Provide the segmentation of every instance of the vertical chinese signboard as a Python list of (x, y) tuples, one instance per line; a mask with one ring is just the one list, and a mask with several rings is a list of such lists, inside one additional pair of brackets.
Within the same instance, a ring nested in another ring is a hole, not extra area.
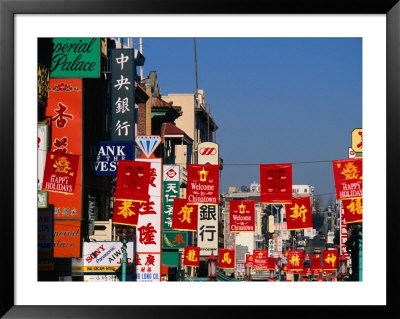
[(292, 164), (261, 164), (260, 167), (260, 184), (261, 189), (260, 198), (260, 202), (264, 204), (279, 203), (284, 204), (288, 204), (292, 203)]
[(229, 204), (230, 214), (230, 232), (255, 232), (255, 204), (253, 200), (231, 200)]
[(111, 139), (114, 141), (133, 141), (135, 138), (135, 125), (134, 121), (135, 117), (135, 78), (134, 49), (113, 49), (111, 52), (111, 107), (112, 111), (111, 120)]
[(200, 256), (210, 256), (212, 251), (214, 251), (214, 255), (217, 255), (218, 249), (218, 205), (204, 204), (199, 204), (198, 207), (197, 244), (200, 249)]
[(235, 250), (233, 249), (224, 249), (220, 248), (219, 251), (219, 257), (218, 264), (219, 268), (230, 269), (234, 269), (235, 267)]
[(162, 207), (163, 207), (162, 214), (162, 230), (171, 230), (172, 224), (173, 207), (174, 199), (179, 197), (179, 168), (181, 168), (177, 165), (163, 165), (163, 194)]
[(360, 197), (362, 197), (363, 192), (362, 189), (362, 180), (363, 176), (362, 169), (362, 159), (356, 159), (338, 160), (332, 161), (335, 184), (336, 194), (336, 200), (350, 199)]
[(51, 78), (100, 78), (100, 38), (53, 38), (53, 50), (51, 70), (50, 74)]
[[(38, 182), (38, 208), (48, 208), (48, 194), (46, 191), (42, 191), (43, 178), (46, 160), (47, 150), (49, 146), (49, 126), (47, 120), (38, 124), (38, 154), (37, 158), (38, 162), (37, 180)], [(47, 100), (47, 94), (46, 97)]]
[(345, 257), (343, 258), (349, 259), (349, 255), (347, 251), (347, 247), (346, 244), (348, 237), (347, 228), (347, 224), (343, 208), (341, 208), (340, 213), (340, 256)]
[[(46, 109), (46, 116), (51, 118), (52, 125), (52, 129), (50, 145), (50, 151), (54, 153), (82, 155), (82, 79), (51, 79), (48, 100), (48, 105)], [(80, 257), (80, 246), (81, 230), (80, 226), (82, 217), (82, 162), (80, 157), (78, 164), (76, 174), (76, 186), (72, 194), (57, 193), (53, 192), (49, 193), (49, 203), (54, 205), (54, 216), (55, 220), (54, 225), (54, 257)]]
[(363, 210), (362, 201), (362, 197), (351, 199), (346, 200), (342, 200), (343, 207), (344, 213), (344, 219), (345, 217), (347, 223), (358, 223), (362, 222)]

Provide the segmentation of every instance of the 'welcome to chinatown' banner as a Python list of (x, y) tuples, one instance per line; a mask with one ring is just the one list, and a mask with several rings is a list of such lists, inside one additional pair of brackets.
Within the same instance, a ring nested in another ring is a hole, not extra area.
[(336, 192), (336, 196), (337, 200), (356, 198), (363, 196), (362, 185), (363, 174), (362, 171), (362, 159), (348, 159), (344, 160), (338, 160), (332, 161)]
[(292, 203), (292, 164), (261, 164), (260, 167), (260, 184), (261, 191), (260, 198), (260, 202), (264, 204), (276, 203), (287, 204)]
[(297, 197), (293, 198), (293, 203), (285, 205), (286, 214), (287, 230), (296, 230), (309, 228), (313, 228), (312, 219), (312, 215), (310, 197), (309, 196), (305, 197)]
[(255, 204), (254, 200), (232, 200), (229, 202), (230, 216), (230, 232), (255, 232)]
[(218, 205), (219, 201), (219, 165), (203, 164), (205, 165), (188, 164), (187, 171), (187, 196), (188, 202), (194, 203), (198, 203), (213, 204)]

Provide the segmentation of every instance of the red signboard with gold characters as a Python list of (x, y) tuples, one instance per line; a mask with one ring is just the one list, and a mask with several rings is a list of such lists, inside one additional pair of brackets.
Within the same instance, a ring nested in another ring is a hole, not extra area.
[(253, 255), (247, 254), (246, 253), (245, 267), (253, 267)]
[(173, 203), (173, 209), (172, 224), (171, 229), (176, 230), (197, 231), (198, 223), (198, 204), (189, 203), (186, 199), (174, 198)]
[(286, 214), (287, 230), (296, 230), (309, 228), (313, 228), (312, 219), (312, 215), (310, 197), (309, 196), (305, 197), (299, 197), (293, 198), (293, 203), (285, 205)]
[(235, 250), (233, 249), (224, 249), (220, 248), (219, 251), (219, 259), (218, 264), (219, 268), (234, 269), (235, 267)]
[(197, 267), (199, 266), (200, 256), (200, 247), (189, 246), (185, 246), (184, 251), (184, 266), (193, 266)]
[(326, 270), (335, 270), (338, 268), (339, 256), (338, 251), (336, 250), (323, 250), (323, 269)]
[(187, 166), (187, 198), (188, 202), (192, 203), (219, 204), (219, 165), (203, 164), (205, 165), (189, 164)]
[(255, 270), (268, 270), (268, 250), (253, 250), (253, 265), (252, 269)]
[(63, 154), (57, 153), (47, 152), (46, 163), (43, 180), (43, 184), (42, 189), (52, 192), (56, 192), (68, 194), (73, 194), (74, 192), (78, 166), (79, 160), (79, 155)]
[(292, 164), (261, 164), (260, 167), (260, 188), (261, 186), (260, 202), (264, 204), (274, 203), (287, 204), (292, 203)]
[(350, 223), (357, 223), (362, 222), (363, 210), (362, 198), (356, 198), (352, 199), (344, 200), (342, 201), (344, 213), (344, 218), (347, 224)]
[(362, 185), (363, 174), (362, 171), (362, 158), (356, 159), (336, 160), (332, 161), (333, 165), (333, 170), (335, 183), (336, 195), (337, 200), (356, 198), (363, 196)]
[(229, 202), (230, 218), (230, 232), (255, 232), (255, 204), (254, 200), (232, 200)]
[(112, 222), (115, 224), (119, 224), (135, 226), (138, 224), (139, 212), (142, 204), (147, 204), (145, 203), (137, 202), (130, 200), (115, 200), (114, 207), (113, 217)]
[(287, 251), (287, 269), (290, 270), (302, 270), (303, 268), (303, 251), (299, 250), (295, 250), (297, 251)]

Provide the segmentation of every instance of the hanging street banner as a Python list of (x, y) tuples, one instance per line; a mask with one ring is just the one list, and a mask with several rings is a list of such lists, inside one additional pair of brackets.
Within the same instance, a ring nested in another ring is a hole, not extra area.
[(164, 232), (163, 230), (162, 243), (162, 248), (165, 249), (174, 249), (184, 248), (188, 243), (188, 233), (184, 231), (173, 231), (165, 230)]
[(134, 49), (111, 49), (111, 111), (111, 141), (133, 141), (135, 138), (135, 76)]
[(286, 215), (287, 229), (290, 230), (297, 230), (311, 228), (313, 227), (312, 220), (311, 202), (309, 196), (305, 197), (294, 197), (292, 204), (285, 204)]
[(149, 198), (149, 191), (151, 176), (151, 164), (147, 162), (134, 161), (128, 160), (120, 160), (118, 165), (115, 198), (119, 200), (129, 200), (143, 202), (147, 202)]
[(54, 220), (54, 257), (68, 258), (71, 257), (80, 257), (81, 239), (81, 221), (63, 220)]
[(255, 204), (254, 200), (230, 200), (229, 204), (230, 214), (230, 232), (255, 232)]
[(213, 205), (199, 204), (198, 207), (198, 213), (197, 246), (200, 247), (200, 256), (210, 256), (212, 251), (214, 250), (218, 252), (218, 205)]
[[(72, 258), (72, 272), (77, 273), (98, 273), (96, 272), (102, 273), (107, 272), (111, 273), (116, 272), (120, 272), (122, 269), (123, 247), (123, 243), (118, 241), (100, 241), (96, 242), (83, 242), (82, 253), (83, 258)], [(127, 270), (133, 272), (135, 264), (134, 242), (127, 242), (126, 246), (127, 260)]]
[(74, 192), (78, 166), (79, 160), (79, 156), (75, 155), (47, 152), (46, 165), (44, 173), (43, 181), (43, 185), (42, 189), (48, 191), (52, 192), (56, 192), (68, 194), (73, 194)]
[(196, 203), (213, 204), (218, 205), (219, 201), (219, 165), (206, 165), (188, 164), (187, 167), (187, 181), (187, 197), (188, 201), (192, 203)]
[(139, 214), (140, 207), (148, 204), (147, 203), (132, 201), (134, 200), (120, 200), (116, 199), (114, 203), (114, 208), (112, 222), (115, 224), (120, 224), (124, 225), (137, 226), (138, 222)]
[(268, 257), (268, 270), (276, 270), (276, 259), (278, 258), (272, 257)]
[(362, 153), (363, 151), (363, 130), (360, 128), (356, 129), (354, 129), (351, 134), (351, 138), (352, 144), (351, 148), (357, 153)]
[(334, 270), (338, 269), (339, 258), (337, 250), (323, 250), (323, 269), (326, 270)]
[(301, 250), (297, 250), (295, 251), (286, 251), (287, 255), (286, 257), (287, 259), (287, 269), (290, 270), (297, 270), (301, 271), (303, 268), (303, 256), (304, 252)]
[(180, 169), (179, 165), (163, 165), (163, 189), (162, 212), (162, 230), (172, 230), (172, 225), (173, 209), (174, 199), (180, 197), (179, 191), (180, 179), (179, 173)]
[(40, 64), (38, 64), (38, 75), (37, 73), (38, 79), (37, 83), (38, 91), (38, 99), (42, 104), (46, 105), (47, 103), (48, 96), (48, 92), (50, 77), (50, 70), (44, 66)]
[(187, 199), (174, 198), (173, 203), (172, 230), (176, 230), (197, 231), (198, 223), (198, 204), (188, 203)]
[(220, 248), (219, 251), (219, 255), (218, 266), (219, 268), (228, 269), (234, 269), (235, 267), (235, 250), (233, 249), (224, 249)]
[(253, 267), (253, 255), (247, 254), (246, 253), (245, 267)]
[(335, 184), (336, 194), (336, 200), (350, 199), (360, 197), (363, 195), (362, 188), (362, 180), (363, 176), (362, 169), (362, 159), (354, 159), (338, 160), (332, 161)]
[(292, 164), (261, 164), (260, 167), (260, 186), (261, 190), (260, 195), (260, 202), (263, 204), (279, 203), (282, 204), (292, 204)]
[[(51, 132), (50, 151), (54, 153), (67, 154), (73, 154), (81, 156), (82, 152), (82, 79), (50, 79), (50, 83), (48, 99), (48, 104), (46, 108), (46, 117), (51, 117)], [(55, 219), (71, 219), (80, 220), (82, 216), (82, 161), (80, 157), (76, 173), (75, 189), (72, 195), (62, 193), (50, 192), (48, 201), (55, 206), (54, 211)]]
[(358, 223), (362, 222), (363, 210), (362, 198), (358, 198), (350, 199), (346, 200), (342, 200), (342, 202), (344, 213), (344, 217), (346, 221), (347, 224), (352, 223)]
[(347, 227), (347, 223), (344, 210), (343, 207), (342, 207), (340, 211), (340, 256), (343, 257), (347, 259), (349, 259), (349, 253), (347, 252), (347, 248), (346, 243), (348, 238)]
[(189, 246), (185, 246), (184, 251), (184, 266), (190, 266), (199, 267), (200, 255), (200, 247)]
[(124, 141), (110, 142), (107, 141), (103, 142), (99, 142), (97, 156), (96, 160), (94, 164), (94, 169), (97, 176), (117, 176), (118, 161), (125, 160), (134, 160), (134, 146), (133, 142)]
[(53, 38), (53, 51), (51, 68), (50, 73), (51, 78), (100, 78), (100, 38)]
[(209, 142), (204, 142), (199, 144), (198, 145), (198, 164), (209, 164), (218, 165), (219, 163), (219, 146), (217, 143)]
[(161, 253), (137, 253), (136, 268), (137, 279), (135, 280), (138, 282), (160, 282), (161, 278)]
[(48, 144), (49, 138), (49, 129), (48, 122), (47, 120), (40, 123), (38, 123), (38, 157), (38, 190), (42, 189), (44, 171), (45, 167), (46, 160), (47, 150), (49, 146)]
[(268, 250), (253, 250), (253, 262), (252, 269), (255, 270), (268, 270)]

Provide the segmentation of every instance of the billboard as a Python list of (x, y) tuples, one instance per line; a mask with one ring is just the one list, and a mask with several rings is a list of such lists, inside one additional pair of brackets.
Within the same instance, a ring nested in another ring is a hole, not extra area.
[(117, 174), (118, 160), (134, 160), (134, 146), (133, 142), (123, 141), (116, 141), (114, 142), (99, 142), (97, 156), (94, 168), (97, 176), (116, 176)]

